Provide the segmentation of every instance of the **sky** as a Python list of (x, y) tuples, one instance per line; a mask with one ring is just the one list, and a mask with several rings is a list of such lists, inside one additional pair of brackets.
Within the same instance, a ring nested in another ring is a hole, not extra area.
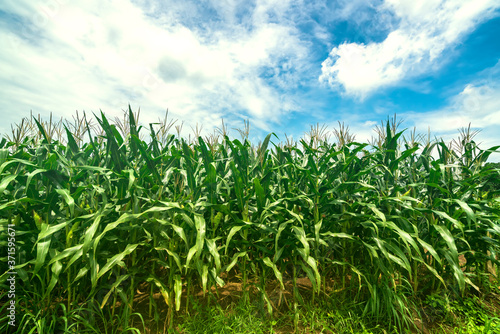
[[(335, 0), (183, 0), (108, 0), (69, 1), (65, 0), (1, 0), (0, 12), (0, 134), (10, 134), (11, 126), (31, 114), (71, 120), (76, 111), (99, 114), (101, 110), (110, 118), (121, 116), (129, 104), (134, 111), (141, 110), (140, 121), (145, 126), (164, 117), (167, 110), (169, 118), (182, 124), (184, 136), (199, 126), (206, 135), (224, 122), (235, 137), (248, 119), (252, 138), (260, 141), (267, 133), (275, 132), (281, 140), (303, 137), (315, 124), (326, 125), (330, 131), (342, 121), (361, 143), (375, 136), (374, 127), (396, 114), (407, 134), (413, 130), (447, 140), (459, 137), (459, 129), (469, 126), (480, 133), (475, 137), (483, 150), (500, 143), (500, 2), (496, 0)], [(500, 162), (500, 153), (490, 159)]]

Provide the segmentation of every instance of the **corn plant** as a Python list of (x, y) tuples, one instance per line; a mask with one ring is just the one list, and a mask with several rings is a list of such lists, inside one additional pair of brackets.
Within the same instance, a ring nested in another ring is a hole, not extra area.
[[(498, 169), (482, 167), (499, 146), (481, 150), (469, 130), (462, 130), (460, 139), (451, 144), (441, 140), (429, 141), (413, 132), (408, 139), (395, 118), (379, 125), (372, 143), (358, 143), (343, 124), (333, 132), (334, 144), (326, 127), (316, 126), (300, 140), (283, 143), (272, 133), (257, 145), (250, 144), (248, 121), (240, 132), (241, 140), (229, 138), (224, 122), (218, 132), (203, 138), (199, 126), (188, 140), (180, 136), (182, 125), (175, 126), (176, 134), (170, 133), (176, 122), (164, 120), (144, 126), (129, 106), (122, 119), (108, 120), (104, 113), (94, 116), (95, 122), (77, 115), (73, 122), (45, 122), (40, 119), (23, 120), (11, 136), (0, 140), (0, 242), (6, 246), (7, 225), (14, 224), (17, 233), (16, 256), (18, 307), (23, 313), (18, 329), (36, 328), (34, 332), (52, 331), (81, 332), (139, 332), (146, 316), (160, 327), (174, 328), (178, 313), (191, 313), (191, 300), (203, 297), (207, 304), (219, 302), (218, 290), (228, 281), (242, 284), (242, 302), (251, 303), (255, 294), (271, 316), (285, 307), (292, 311), (297, 329), (306, 299), (345, 297), (362, 306), (365, 316), (404, 329), (409, 329), (416, 298), (445, 290), (458, 296), (487, 289), (487, 280), (498, 273), (500, 203), (497, 190), (491, 190), (486, 183), (498, 174)], [(0, 275), (2, 308), (6, 308), (7, 270), (3, 260)], [(147, 293), (148, 314), (137, 314), (137, 290)], [(310, 296), (305, 296), (298, 283), (302, 278), (311, 283)], [(0, 328), (7, 329), (7, 317), (0, 318)], [(93, 314), (97, 320), (90, 323), (83, 314)]]

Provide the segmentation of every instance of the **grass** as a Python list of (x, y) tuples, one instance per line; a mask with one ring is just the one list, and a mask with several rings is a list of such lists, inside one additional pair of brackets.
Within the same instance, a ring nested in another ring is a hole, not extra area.
[[(2, 312), (8, 306), (9, 259), (16, 270), (17, 328), (9, 327), (7, 315), (0, 316), (0, 330), (26, 333), (87, 332), (91, 333), (194, 332), (201, 330), (219, 332), (408, 332), (418, 327), (447, 331), (449, 326), (485, 331), (497, 326), (497, 318), (481, 306), (492, 304), (497, 311), (500, 220), (500, 189), (496, 186), (500, 169), (485, 163), (499, 145), (485, 150), (476, 145), (472, 128), (460, 129), (458, 138), (449, 143), (398, 130), (401, 123), (391, 118), (376, 128), (377, 137), (369, 143), (358, 143), (343, 123), (331, 133), (317, 124), (300, 141), (272, 142), (278, 138), (272, 133), (256, 146), (249, 142), (249, 123), (240, 132), (241, 140), (228, 138), (226, 126), (203, 138), (197, 126), (193, 140), (170, 133), (175, 123), (165, 119), (146, 127), (139, 124), (139, 116), (129, 108), (122, 119), (108, 120), (103, 112), (92, 121), (78, 115), (70, 122), (26, 118), (0, 141), (0, 229), (2, 249), (13, 249), (14, 260), (1, 253), (0, 282)], [(472, 299), (478, 314), (463, 312)]]
[[(265, 311), (265, 307), (256, 294), (250, 303), (244, 303), (240, 300), (224, 305), (218, 304), (207, 307), (199, 301), (193, 300), (192, 313), (179, 315), (177, 325), (171, 332), (176, 333), (289, 333), (294, 331), (293, 325), (295, 316), (293, 311), (285, 309), (278, 314), (271, 316)], [(498, 316), (500, 301), (497, 292), (485, 298), (470, 296), (461, 300), (453, 300), (450, 296), (432, 295), (420, 301), (419, 314), (414, 314), (411, 332), (438, 333), (442, 334), (455, 333), (496, 333), (500, 328), (500, 320)], [(314, 304), (310, 301), (303, 304), (300, 309), (297, 333), (402, 333), (398, 328), (385, 326), (363, 315), (363, 307), (338, 296), (317, 300)], [(143, 333), (157, 333), (153, 330), (148, 329)], [(157, 332), (162, 333), (162, 328)]]

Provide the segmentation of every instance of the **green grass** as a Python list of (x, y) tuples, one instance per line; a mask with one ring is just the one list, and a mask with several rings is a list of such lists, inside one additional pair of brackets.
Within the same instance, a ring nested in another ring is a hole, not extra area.
[[(144, 127), (129, 107), (124, 120), (109, 121), (102, 112), (93, 122), (79, 115), (71, 122), (45, 122), (39, 118), (24, 121), (0, 141), (0, 245), (7, 250), (10, 225), (15, 227), (15, 258), (17, 277), (17, 330), (22, 333), (82, 332), (97, 333), (143, 332), (145, 326), (161, 333), (182, 328), (193, 331), (210, 322), (209, 329), (248, 332), (268, 331), (285, 326), (288, 331), (340, 331), (362, 332), (409, 331), (428, 303), (427, 296), (446, 296), (449, 300), (464, 302), (474, 296), (497, 296), (500, 230), (500, 190), (493, 185), (500, 175), (499, 168), (484, 165), (499, 146), (484, 150), (476, 145), (472, 129), (461, 129), (459, 138), (449, 144), (398, 130), (399, 123), (393, 118), (375, 129), (378, 136), (369, 143), (358, 143), (343, 124), (329, 135), (325, 127), (316, 126), (298, 142), (282, 142), (272, 133), (256, 146), (249, 142), (249, 123), (241, 132), (241, 140), (228, 138), (225, 126), (205, 138), (197, 135), (191, 141), (169, 132), (174, 124), (166, 119)], [(1, 307), (6, 309), (8, 285), (7, 251), (3, 251), (0, 269)], [(240, 287), (228, 305), (222, 293), (231, 284)], [(494, 316), (475, 323), (478, 327), (497, 326)], [(0, 331), (8, 329), (8, 317), (1, 313)], [(459, 320), (468, 317), (457, 311)]]
[[(293, 332), (294, 312), (287, 310), (271, 316), (264, 311), (265, 307), (257, 300), (250, 303), (232, 303), (228, 305), (214, 305), (210, 307), (194, 302), (191, 314), (183, 314), (178, 318), (178, 322), (172, 333), (288, 333)], [(496, 333), (500, 328), (500, 320), (498, 316), (500, 302), (499, 298), (483, 299), (473, 296), (460, 300), (453, 300), (450, 296), (432, 295), (420, 301), (419, 314), (415, 314), (411, 332), (418, 333), (420, 329), (430, 333), (446, 334), (451, 333)], [(385, 326), (363, 315), (363, 308), (350, 301), (334, 297), (305, 303), (300, 307), (297, 333), (402, 333), (398, 328)]]

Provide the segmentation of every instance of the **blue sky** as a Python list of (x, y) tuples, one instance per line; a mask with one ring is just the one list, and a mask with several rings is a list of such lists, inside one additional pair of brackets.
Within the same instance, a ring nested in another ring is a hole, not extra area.
[(120, 116), (129, 103), (134, 110), (141, 109), (141, 123), (156, 122), (169, 109), (169, 117), (183, 121), (185, 135), (199, 123), (207, 135), (223, 121), (231, 128), (242, 128), (245, 119), (250, 121), (252, 139), (262, 139), (268, 132), (275, 132), (284, 141), (284, 133), (298, 139), (317, 122), (333, 129), (340, 121), (348, 125), (358, 141), (366, 141), (375, 135), (374, 126), (396, 113), (403, 122), (402, 127), (426, 134), (429, 126), (433, 135), (449, 140), (458, 136), (458, 129), (469, 126), (481, 131), (476, 138), (484, 149), (500, 143), (500, 2), (493, 0), (383, 0), (371, 1), (349, 0), (279, 0), (129, 1), (5, 0), (0, 5), (0, 112), (0, 134), (9, 133), (11, 124), (18, 123), (32, 111), (46, 119), (51, 111), (56, 118), (71, 119), (76, 110), (89, 113), (103, 111), (110, 117)]

